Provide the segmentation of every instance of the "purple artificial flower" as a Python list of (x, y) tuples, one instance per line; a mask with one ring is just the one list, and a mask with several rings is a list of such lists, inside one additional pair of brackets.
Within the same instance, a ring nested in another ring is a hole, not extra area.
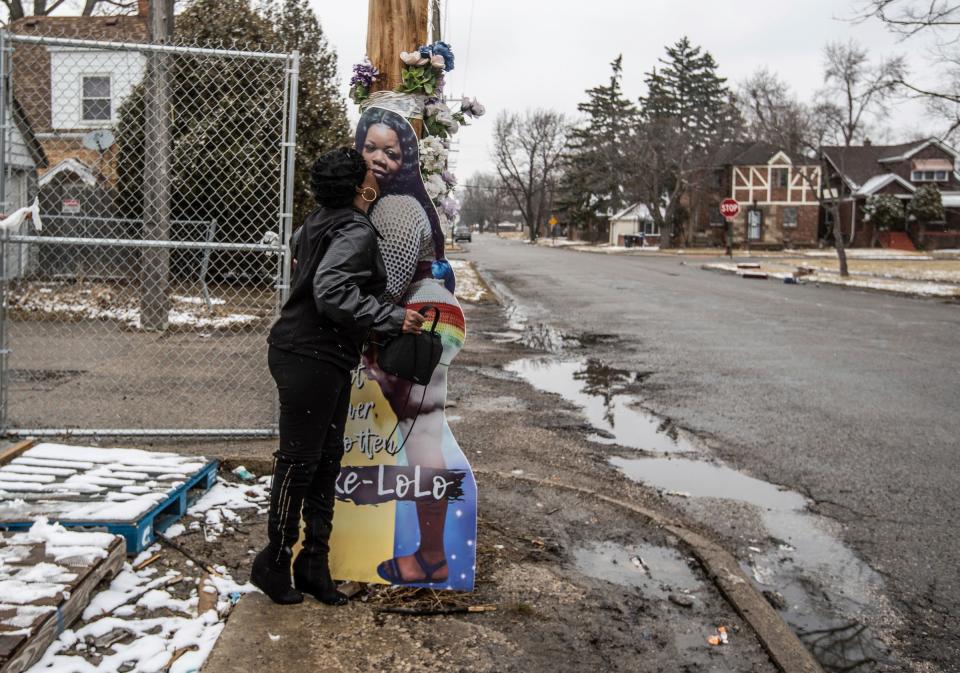
[(472, 99), (468, 97), (464, 97), (461, 102), (461, 112), (468, 116), (476, 118), (483, 116), (486, 111), (484, 106), (476, 99)]
[(445, 170), (440, 174), (445, 183), (450, 187), (456, 186), (457, 182), (457, 178), (450, 170)]
[(455, 219), (459, 213), (459, 204), (456, 199), (449, 197), (443, 200), (440, 204), (440, 209), (447, 218), (447, 219), (451, 221)]
[(350, 81), (350, 86), (362, 86), (368, 88), (377, 80), (381, 73), (370, 61), (369, 58), (365, 58), (364, 61), (353, 66), (353, 75)]

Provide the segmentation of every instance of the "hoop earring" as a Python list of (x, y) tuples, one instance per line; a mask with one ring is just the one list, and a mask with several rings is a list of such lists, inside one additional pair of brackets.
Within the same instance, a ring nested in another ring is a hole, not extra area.
[[(371, 203), (377, 199), (378, 195), (377, 191), (373, 188), (368, 186), (369, 187), (364, 187), (360, 194), (362, 199), (367, 203)], [(372, 193), (372, 196), (368, 198), (368, 191)]]

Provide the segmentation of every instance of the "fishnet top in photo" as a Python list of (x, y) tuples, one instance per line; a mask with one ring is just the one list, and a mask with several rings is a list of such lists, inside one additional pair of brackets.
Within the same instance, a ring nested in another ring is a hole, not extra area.
[(424, 209), (414, 197), (405, 195), (387, 195), (380, 199), (370, 213), (370, 220), (385, 239), (379, 241), (387, 272), (387, 288), (384, 296), (389, 302), (398, 303), (402, 299), (414, 276), (418, 263), (435, 261), (430, 221)]

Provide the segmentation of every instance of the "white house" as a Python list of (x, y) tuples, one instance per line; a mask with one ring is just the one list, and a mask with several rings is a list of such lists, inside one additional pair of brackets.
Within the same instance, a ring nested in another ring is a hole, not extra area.
[(644, 245), (659, 245), (660, 237), (660, 228), (653, 219), (647, 206), (638, 202), (632, 204), (610, 217), (609, 222), (609, 245), (622, 246), (626, 245), (626, 236), (635, 236), (640, 237)]

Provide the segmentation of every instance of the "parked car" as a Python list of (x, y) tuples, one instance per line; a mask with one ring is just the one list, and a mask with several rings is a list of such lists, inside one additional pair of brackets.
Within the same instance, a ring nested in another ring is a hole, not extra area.
[(466, 225), (458, 225), (454, 228), (453, 237), (454, 242), (463, 241), (472, 242), (472, 232), (470, 227)]

